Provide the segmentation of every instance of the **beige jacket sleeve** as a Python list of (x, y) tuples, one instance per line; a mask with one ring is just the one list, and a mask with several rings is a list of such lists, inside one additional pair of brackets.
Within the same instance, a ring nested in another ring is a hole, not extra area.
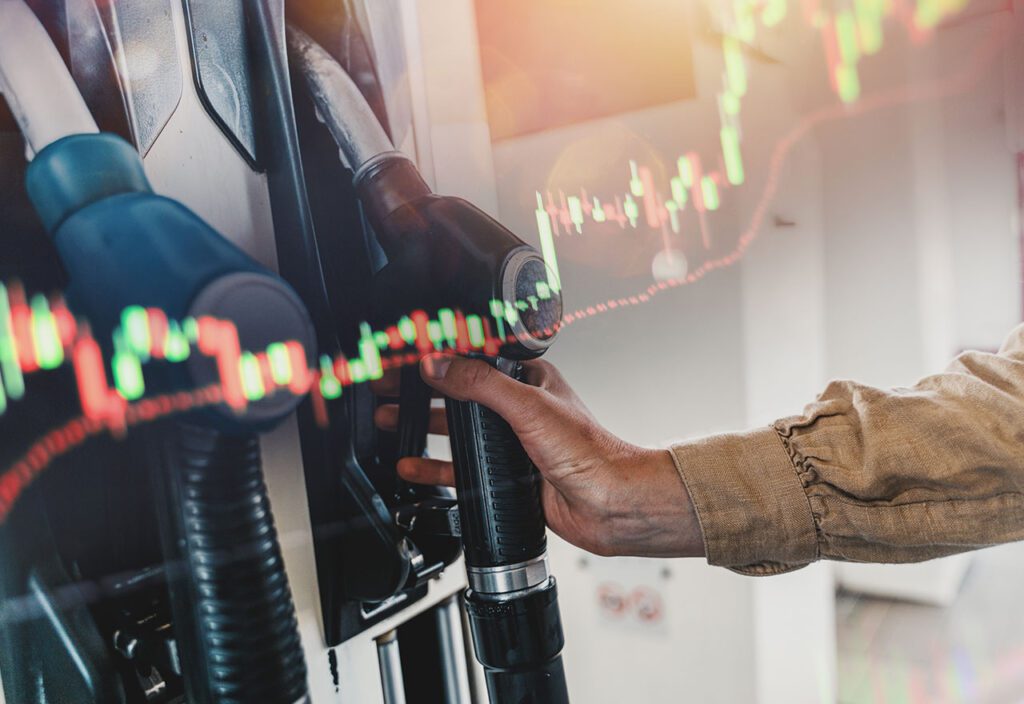
[(833, 382), (801, 416), (782, 419), (765, 430), (718, 436), (674, 446), (671, 453), (697, 510), (709, 562), (746, 574), (765, 575), (792, 570), (819, 559), (871, 562), (914, 562), (1024, 538), (1024, 328), (1017, 327), (998, 354), (965, 352), (942, 374), (926, 378), (910, 389), (878, 390), (847, 381)]

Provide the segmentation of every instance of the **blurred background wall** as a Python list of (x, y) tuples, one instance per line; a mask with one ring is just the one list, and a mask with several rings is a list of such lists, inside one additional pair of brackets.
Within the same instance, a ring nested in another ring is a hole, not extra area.
[[(760, 34), (746, 57), (750, 88), (743, 104), (742, 137), (747, 182), (722, 193), (722, 205), (706, 222), (713, 252), (728, 251), (745, 231), (757, 238), (735, 265), (715, 270), (694, 284), (660, 293), (647, 303), (590, 317), (566, 328), (550, 355), (604, 425), (634, 443), (662, 446), (683, 438), (756, 426), (799, 412), (832, 377), (885, 386), (911, 385), (965, 348), (995, 349), (1021, 317), (1021, 269), (1017, 163), (1020, 56), (1007, 34), (1020, 32), (1019, 17), (1004, 3), (979, 0), (923, 40), (890, 24), (882, 52), (861, 62), (861, 98), (843, 108), (828, 82), (820, 37), (794, 18)], [(693, 561), (596, 558), (559, 542), (553, 549), (554, 570), (562, 584), (570, 686), (579, 701), (826, 702), (837, 700), (835, 567), (824, 563), (780, 578), (754, 580)], [(432, 0), (417, 7), (437, 187), (473, 199), (530, 242), (538, 245), (537, 194), (585, 191), (603, 197), (629, 190), (630, 160), (650, 168), (657, 183), (667, 183), (681, 154), (718, 152), (718, 93), (725, 68), (719, 38), (693, 14), (677, 30), (693, 59), (692, 97), (492, 141), (478, 25), (472, 0)], [(663, 233), (605, 224), (558, 235), (559, 266), (569, 311), (646, 289)], [(949, 600), (970, 563), (967, 557), (917, 568), (893, 568), (883, 574), (844, 566), (839, 577), (868, 590)], [(692, 251), (702, 234), (692, 221), (670, 236), (677, 251)], [(632, 11), (659, 13), (660, 0), (636, 0)], [(581, 14), (580, 23), (602, 19)]]

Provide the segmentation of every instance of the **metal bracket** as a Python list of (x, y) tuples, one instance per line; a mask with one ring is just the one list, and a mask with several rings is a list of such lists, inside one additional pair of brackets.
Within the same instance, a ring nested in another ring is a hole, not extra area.
[(147, 154), (177, 109), (182, 95), (183, 83), (171, 0), (150, 0), (146, 2), (81, 0), (66, 0), (68, 14), (69, 48), (72, 73), (81, 87), (86, 101), (95, 114), (111, 110), (111, 93), (118, 90), (133, 141), (142, 156)]
[(244, 0), (217, 0), (213, 2), (196, 0), (182, 0), (184, 9), (195, 83), (199, 97), (207, 111), (235, 147), (254, 167), (257, 163), (256, 134), (253, 107), (253, 94)]

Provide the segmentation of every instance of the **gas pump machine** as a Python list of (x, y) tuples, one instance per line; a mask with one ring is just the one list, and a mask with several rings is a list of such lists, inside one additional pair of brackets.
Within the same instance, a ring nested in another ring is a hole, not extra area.
[[(548, 569), (538, 473), (504, 419), (474, 403), (446, 400), (457, 491), (406, 484), (394, 472), (398, 458), (425, 454), (431, 394), (417, 372), (420, 357), (437, 352), (474, 356), (513, 376), (552, 345), (562, 316), (560, 283), (538, 252), (468, 202), (434, 194), (409, 156), (395, 147), (394, 91), (378, 70), (385, 43), (402, 41), (397, 27), (371, 38), (366, 26), (395, 18), (391, 4), (350, 0), (0, 0), (0, 390), (0, 704), (189, 702), (196, 704), (293, 704), (297, 702), (567, 702), (556, 582)], [(399, 432), (380, 433), (372, 422), (380, 399), (370, 386), (387, 373), (401, 376)]]

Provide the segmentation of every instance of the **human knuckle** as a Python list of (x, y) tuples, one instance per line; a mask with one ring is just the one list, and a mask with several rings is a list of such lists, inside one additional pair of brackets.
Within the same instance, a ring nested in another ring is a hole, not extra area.
[(471, 361), (466, 363), (463, 369), (462, 381), (467, 389), (471, 389), (478, 388), (486, 384), (490, 381), (493, 370), (489, 365), (479, 361)]

